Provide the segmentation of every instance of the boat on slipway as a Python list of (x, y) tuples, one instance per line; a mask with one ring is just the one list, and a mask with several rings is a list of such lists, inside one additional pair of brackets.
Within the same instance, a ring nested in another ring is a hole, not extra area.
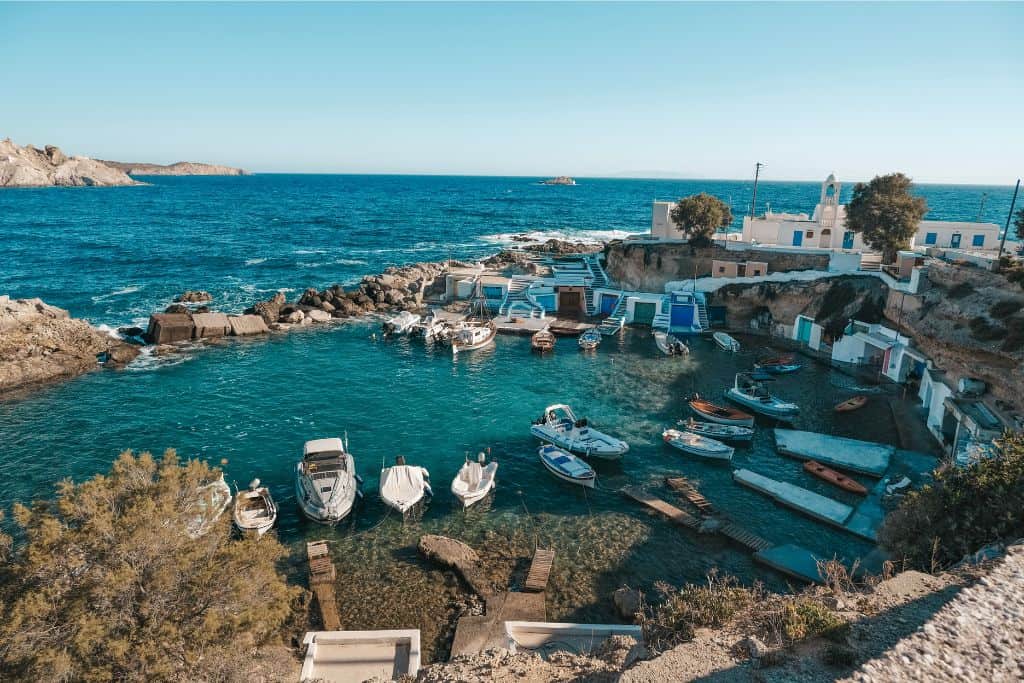
[(533, 351), (541, 354), (551, 352), (554, 350), (556, 340), (554, 334), (547, 329), (543, 329), (538, 331), (531, 336), (531, 347)]
[(596, 473), (588, 463), (572, 454), (553, 445), (542, 445), (537, 451), (543, 466), (556, 477), (566, 482), (583, 486), (589, 488), (594, 488), (596, 484)]
[(814, 476), (822, 480), (832, 484), (849, 492), (861, 495), (867, 495), (868, 492), (867, 488), (855, 480), (813, 460), (807, 460), (803, 466), (804, 470)]
[(769, 393), (762, 382), (751, 377), (750, 373), (736, 373), (734, 380), (734, 386), (725, 392), (726, 397), (739, 404), (763, 415), (784, 421), (790, 421), (799, 414), (800, 409), (797, 404), (783, 400)]
[(715, 332), (712, 336), (715, 343), (723, 350), (731, 352), (738, 352), (740, 349), (740, 344), (735, 338), (724, 332)]
[(678, 424), (686, 431), (722, 441), (743, 442), (752, 440), (755, 432), (753, 428), (744, 426), (723, 424), (712, 422), (701, 422), (690, 418), (686, 420), (680, 420)]
[(662, 435), (664, 442), (673, 447), (693, 455), (712, 460), (731, 461), (734, 453), (733, 448), (717, 440), (684, 430), (666, 429)]
[(747, 413), (731, 407), (717, 404), (695, 395), (688, 403), (691, 409), (697, 414), (713, 422), (725, 425), (743, 426), (752, 428), (754, 424), (754, 417)]
[(384, 503), (404, 515), (427, 496), (433, 494), (429, 482), (429, 473), (427, 469), (419, 466), (406, 464), (404, 456), (398, 455), (396, 459), (396, 464), (390, 467), (383, 467), (380, 476), (380, 494)]
[(304, 445), (302, 460), (296, 466), (295, 490), (299, 506), (306, 517), (320, 523), (331, 524), (339, 522), (350, 513), (359, 494), (359, 479), (355, 472), (354, 457), (347, 451), (347, 443), (338, 438), (326, 438), (307, 441)]
[(531, 433), (541, 440), (551, 443), (570, 452), (593, 458), (609, 460), (620, 460), (630, 447), (623, 441), (592, 428), (586, 418), (578, 419), (569, 406), (562, 404), (554, 404), (545, 408), (544, 414), (531, 425)]
[(495, 486), (495, 477), (498, 463), (494, 462), (487, 463), (485, 454), (480, 452), (476, 461), (471, 461), (467, 453), (465, 461), (451, 484), (450, 491), (461, 503), (463, 508), (467, 508), (484, 498)]
[(409, 332), (414, 325), (420, 322), (421, 317), (418, 315), (409, 311), (403, 311), (395, 316), (385, 321), (382, 325), (382, 330), (385, 335), (394, 336), (405, 334)]
[(682, 341), (673, 335), (661, 330), (655, 330), (653, 334), (657, 347), (665, 354), (671, 356), (684, 356), (689, 355), (690, 351), (689, 347)]
[(602, 337), (601, 333), (595, 328), (593, 328), (586, 331), (579, 337), (578, 344), (581, 350), (594, 350), (600, 345)]
[(267, 487), (261, 485), (259, 478), (250, 482), (248, 490), (240, 491), (236, 494), (234, 501), (233, 517), (236, 527), (243, 532), (252, 531), (261, 536), (272, 528), (277, 518), (277, 507)]

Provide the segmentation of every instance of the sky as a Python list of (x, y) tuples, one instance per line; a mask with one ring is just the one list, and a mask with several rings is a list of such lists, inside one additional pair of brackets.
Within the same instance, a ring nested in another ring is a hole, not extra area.
[(1010, 185), (1024, 170), (1024, 4), (667, 4), (468, 4), (38, 4), (0, 4), (0, 136), (97, 158), (164, 163), (189, 160), (241, 166), (257, 172), (313, 172), (748, 178), (759, 160), (768, 179), (818, 179), (832, 171), (851, 181), (899, 169), (919, 181)]

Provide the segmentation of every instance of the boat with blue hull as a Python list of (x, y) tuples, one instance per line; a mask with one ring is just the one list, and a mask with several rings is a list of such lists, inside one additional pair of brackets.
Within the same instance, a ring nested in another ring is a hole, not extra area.
[(563, 404), (553, 404), (546, 408), (543, 415), (531, 425), (531, 433), (538, 438), (573, 453), (592, 458), (608, 460), (620, 460), (629, 449), (628, 443), (597, 430), (590, 426), (586, 418), (577, 419), (570, 407)]
[(783, 421), (790, 421), (798, 415), (801, 410), (797, 404), (783, 400), (769, 393), (762, 381), (753, 378), (750, 373), (737, 373), (734, 380), (734, 386), (725, 392), (726, 397), (730, 400), (763, 415)]
[(592, 467), (585, 461), (555, 446), (548, 444), (539, 448), (538, 454), (543, 465), (556, 477), (564, 481), (590, 488), (594, 488), (596, 484), (596, 474)]

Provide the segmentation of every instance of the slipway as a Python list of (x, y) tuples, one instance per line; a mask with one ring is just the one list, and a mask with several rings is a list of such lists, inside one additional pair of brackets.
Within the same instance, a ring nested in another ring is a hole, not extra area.
[(803, 460), (814, 460), (825, 465), (876, 477), (884, 476), (896, 447), (876, 443), (804, 431), (776, 428), (774, 432), (777, 452)]

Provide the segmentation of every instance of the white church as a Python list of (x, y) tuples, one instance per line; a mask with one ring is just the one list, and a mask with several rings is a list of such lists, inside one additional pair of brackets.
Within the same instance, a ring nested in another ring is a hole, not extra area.
[[(741, 241), (748, 244), (796, 248), (865, 251), (870, 251), (857, 233), (846, 229), (845, 206), (838, 203), (841, 185), (831, 173), (822, 184), (819, 202), (811, 215), (766, 212), (763, 216), (744, 217)], [(922, 220), (910, 246), (913, 250), (933, 247), (971, 251), (998, 251), (1000, 227), (992, 223), (958, 222)], [(653, 208), (651, 236), (657, 239), (681, 239), (685, 237), (670, 215), (674, 202), (655, 201)]]

